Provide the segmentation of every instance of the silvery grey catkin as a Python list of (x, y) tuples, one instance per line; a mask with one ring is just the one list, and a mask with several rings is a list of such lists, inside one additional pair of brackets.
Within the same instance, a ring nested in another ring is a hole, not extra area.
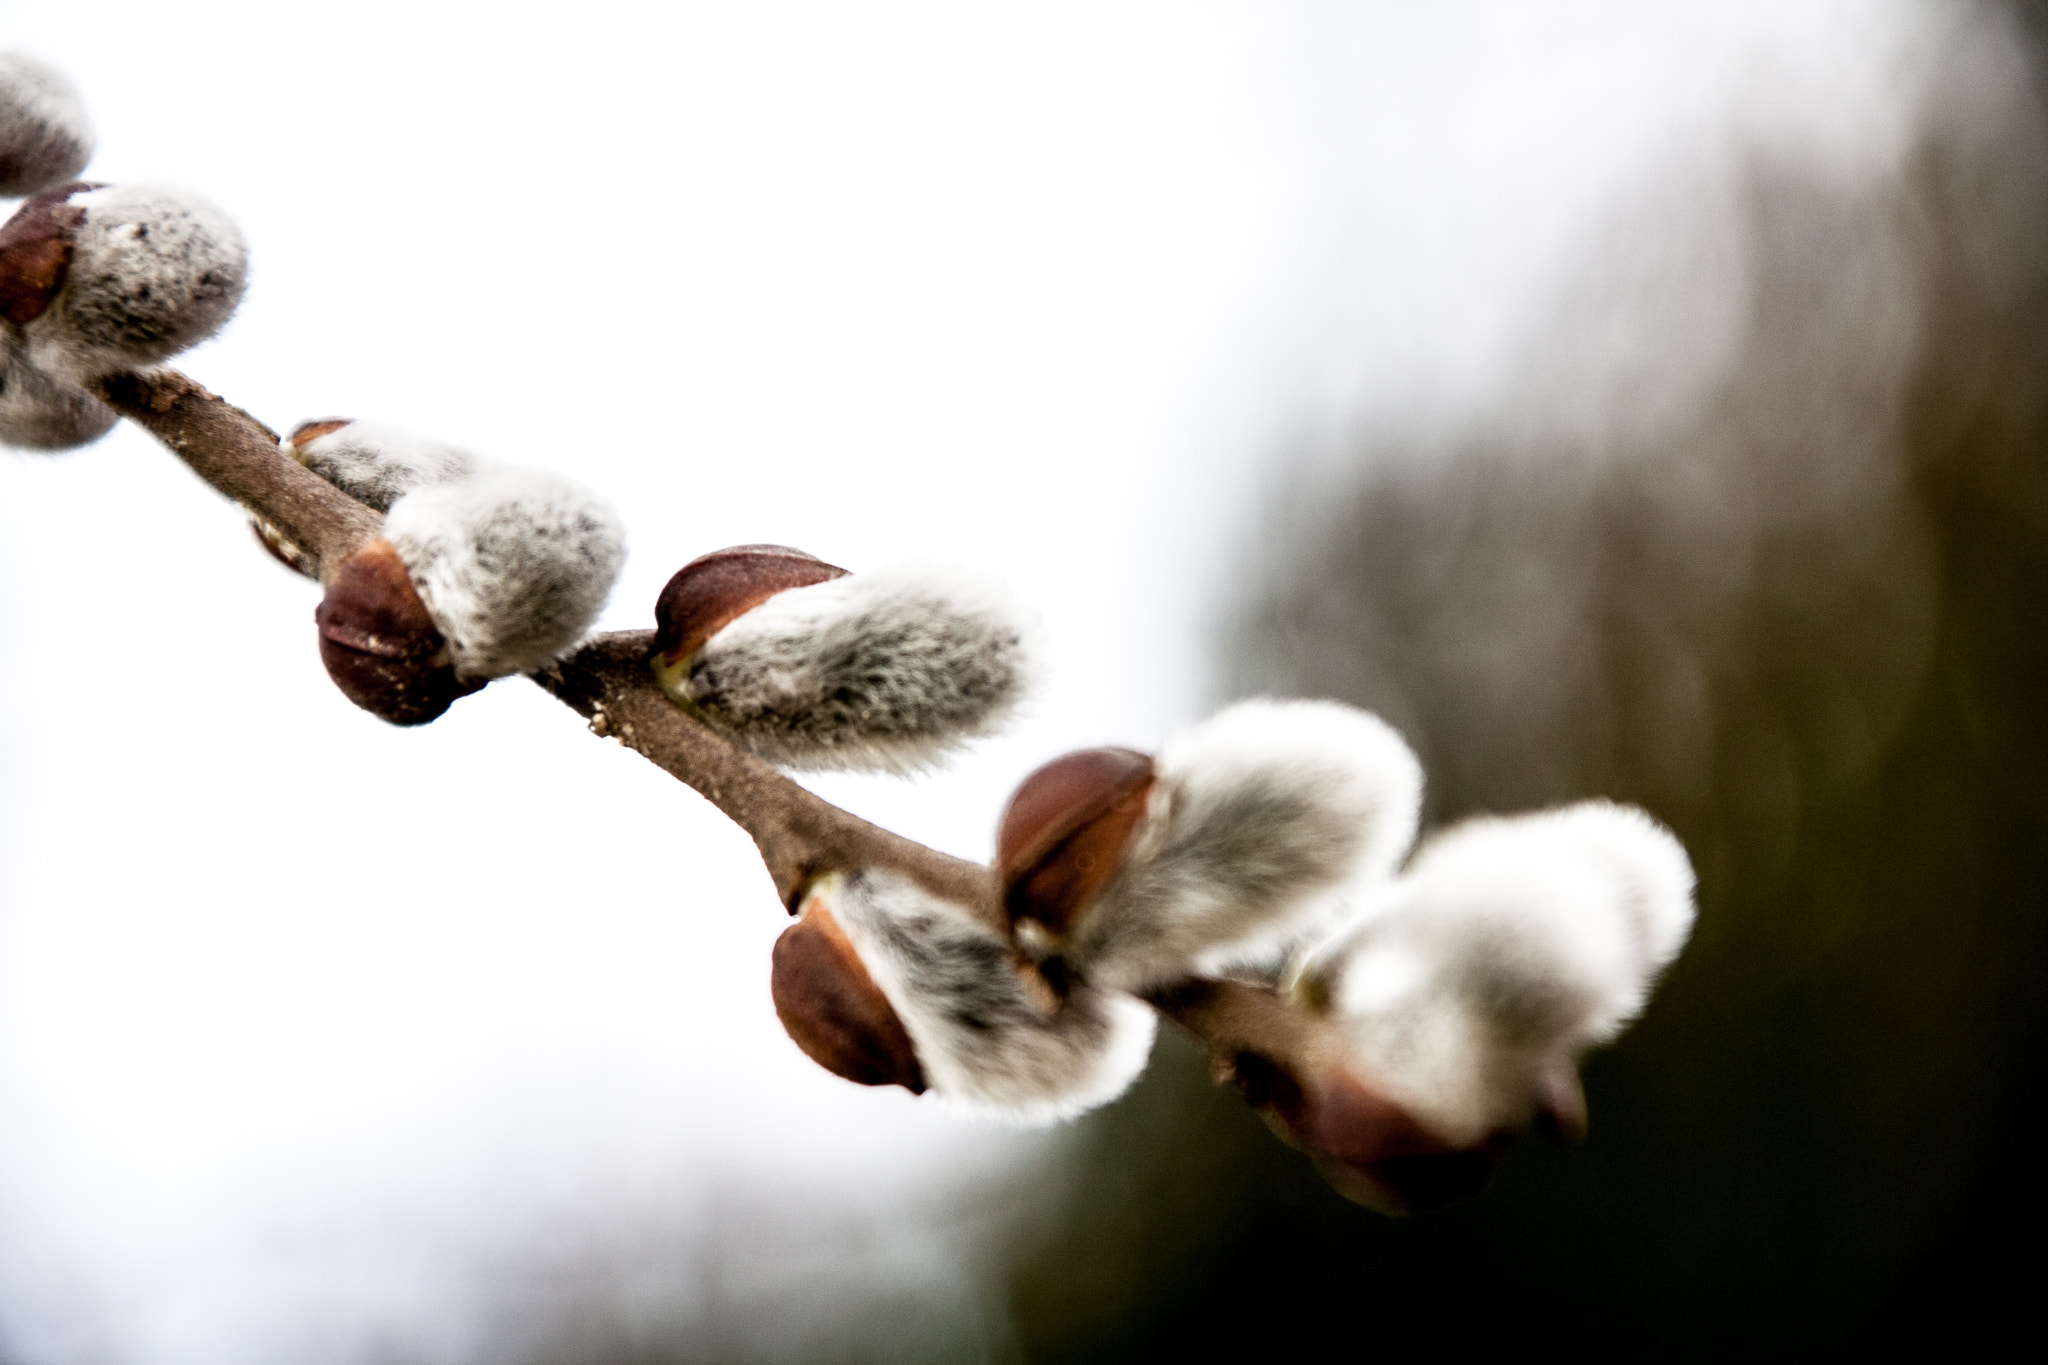
[[(386, 424), (337, 417), (301, 423), (281, 445), (282, 451), (357, 501), (383, 513), (400, 497), (419, 488), (457, 481), (477, 473), (484, 466), (473, 454)], [(286, 566), (306, 577), (319, 578), (319, 561), (267, 520), (251, 512), (249, 522), (261, 542)]]
[(416, 488), (391, 505), (384, 528), (450, 651), (459, 678), (481, 680), (535, 671), (572, 649), (590, 629), (608, 597), (625, 559), (624, 528), (615, 511), (580, 484), (546, 471), (495, 466), (465, 479)]
[(454, 482), (478, 473), (483, 463), (471, 453), (378, 421), (348, 420), (306, 440), (295, 435), (286, 450), (292, 457), (356, 500), (381, 512), (388, 511), (395, 501), (418, 488)]
[(733, 621), (709, 639), (690, 665), (681, 696), (741, 746), (772, 762), (804, 770), (859, 769), (909, 773), (932, 766), (953, 746), (996, 730), (1035, 689), (1040, 651), (1035, 621), (1000, 584), (969, 570), (903, 564), (783, 591)]
[(51, 451), (75, 448), (99, 439), (118, 421), (118, 414), (82, 389), (55, 381), (27, 361), (16, 338), (0, 338), (0, 443), (25, 449)]
[(1361, 897), (1353, 921), (1306, 961), (1292, 987), (1296, 999), (1332, 1015), (1348, 1038), (1361, 1071), (1445, 1137), (1464, 1144), (1521, 1124), (1561, 1092), (1577, 1093), (1576, 1068), (1587, 1049), (1610, 1040), (1641, 1010), (1651, 987), (1688, 938), (1694, 914), (1692, 865), (1675, 836), (1640, 810), (1604, 802), (1587, 802), (1544, 813), (1467, 821), (1427, 840), (1403, 874)]
[(1406, 852), (1418, 827), (1423, 778), (1419, 762), (1400, 735), (1370, 712), (1332, 702), (1255, 700), (1236, 704), (1167, 742), (1156, 761), (1157, 779), (1121, 867), (1062, 947), (1070, 966), (1095, 984), (1131, 991), (1237, 966), (1276, 967), (1293, 942), (1315, 931), (1339, 887), (1388, 876)]
[(1022, 1124), (1050, 1123), (1111, 1101), (1129, 1087), (1148, 1061), (1157, 1021), (1151, 1010), (1133, 999), (1077, 983), (1055, 1008), (1034, 997), (1021, 976), (1008, 938), (894, 873), (869, 870), (835, 875), (816, 888), (849, 935), (867, 968), (906, 1028), (932, 1091), (971, 1110)]
[(85, 213), (71, 234), (72, 254), (62, 285), (42, 315), (22, 328), (29, 361), (56, 380), (83, 385), (109, 373), (157, 365), (213, 335), (228, 320), (242, 297), (247, 281), (246, 247), (234, 222), (208, 200), (180, 191), (150, 185), (78, 189), (66, 201)]
[(4, 259), (0, 259), (0, 304), (5, 310), (6, 356), (0, 362), (0, 440), (19, 447), (52, 450), (86, 444), (112, 427), (114, 415), (89, 394), (95, 380), (118, 371), (155, 366), (216, 333), (234, 311), (246, 286), (246, 251), (238, 229), (221, 211), (200, 197), (158, 187), (105, 187), (73, 181), (90, 159), (94, 137), (78, 93), (61, 74), (23, 53), (0, 54), (0, 194), (31, 196), (6, 226)]
[(0, 197), (24, 197), (75, 177), (87, 165), (94, 147), (94, 133), (77, 89), (59, 72), (33, 57), (17, 52), (0, 53)]

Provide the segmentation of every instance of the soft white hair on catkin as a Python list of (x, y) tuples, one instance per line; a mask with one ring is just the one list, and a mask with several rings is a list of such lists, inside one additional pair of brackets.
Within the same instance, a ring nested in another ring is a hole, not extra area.
[(1297, 939), (1319, 928), (1335, 888), (1387, 876), (1407, 851), (1417, 830), (1423, 779), (1420, 763), (1400, 735), (1372, 713), (1333, 702), (1256, 700), (1236, 704), (1167, 742), (1158, 756), (1146, 815), (1119, 871), (1070, 936), (1064, 954), (1076, 971), (1097, 984), (1131, 991), (1235, 965), (1272, 963)]
[(242, 297), (247, 276), (245, 244), (233, 221), (210, 202), (178, 190), (146, 186), (104, 188), (76, 193), (67, 202), (85, 209), (64, 283), (47, 311), (24, 329), (34, 362), (56, 378), (84, 382), (112, 372), (158, 364), (210, 337), (228, 320)]
[(749, 750), (778, 764), (805, 770), (852, 769), (912, 772), (931, 766), (952, 746), (995, 730), (1036, 686), (1039, 647), (1035, 622), (1003, 585), (979, 573), (954, 567), (906, 563), (782, 592), (729, 624), (708, 640), (691, 669), (684, 691), (705, 716)]
[(79, 92), (63, 74), (39, 60), (18, 52), (0, 53), (0, 197), (25, 197), (76, 176), (89, 161), (94, 145), (94, 133)]
[(1135, 1000), (1077, 983), (1057, 1010), (1049, 1015), (1024, 987), (1010, 943), (995, 930), (897, 874), (871, 870), (845, 875), (829, 901), (870, 973), (906, 1027), (931, 1091), (969, 1110), (1017, 1124), (1036, 1125), (1058, 1121), (1111, 1101), (1128, 1089), (1149, 1059), (1156, 1026), (1154, 1012)]
[(1694, 915), (1692, 866), (1676, 837), (1640, 810), (1604, 802), (1589, 802), (1524, 817), (1475, 819), (1427, 840), (1405, 873), (1366, 897), (1354, 922), (1307, 961), (1293, 989), (1336, 1013), (1364, 1071), (1451, 1141), (1471, 1141), (1527, 1121), (1559, 1079), (1570, 1079), (1586, 1049), (1610, 1040), (1639, 1012), (1656, 977), (1685, 942)]
[(34, 367), (19, 352), (18, 343), (9, 338), (0, 354), (0, 443), (36, 450), (61, 450), (85, 445), (105, 434), (118, 420), (118, 414), (81, 389), (58, 382)]
[(460, 481), (421, 488), (400, 498), (387, 513), (384, 531), (399, 552), (433, 620), (447, 640), (458, 675), (480, 680), (534, 671), (573, 648), (588, 631), (608, 597), (624, 561), (624, 529), (615, 511), (582, 485), (547, 471), (499, 466)]
[(296, 448), (295, 459), (361, 503), (386, 512), (398, 498), (418, 488), (453, 482), (476, 474), (483, 463), (470, 452), (427, 439), (394, 426), (373, 421), (353, 420)]

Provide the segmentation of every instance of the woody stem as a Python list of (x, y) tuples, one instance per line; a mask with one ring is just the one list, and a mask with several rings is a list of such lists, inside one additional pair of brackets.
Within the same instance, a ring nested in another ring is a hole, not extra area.
[[(955, 858), (868, 823), (817, 796), (670, 702), (651, 674), (652, 632), (620, 632), (598, 636), (532, 679), (586, 719), (594, 734), (615, 738), (694, 789), (752, 836), (785, 906), (793, 912), (806, 885), (825, 871), (876, 868), (894, 871), (1007, 935), (1008, 925), (990, 868)], [(381, 517), (284, 454), (270, 428), (176, 371), (112, 374), (99, 384), (100, 397), (117, 411), (145, 428), (207, 482), (312, 555), (327, 572), (381, 532)], [(1282, 1064), (1305, 1061), (1315, 1045), (1318, 1025), (1288, 1007), (1268, 988), (1241, 983), (1198, 981), (1151, 993), (1148, 1001), (1203, 1042), (1221, 1079), (1229, 1079), (1239, 1055), (1255, 1052)]]

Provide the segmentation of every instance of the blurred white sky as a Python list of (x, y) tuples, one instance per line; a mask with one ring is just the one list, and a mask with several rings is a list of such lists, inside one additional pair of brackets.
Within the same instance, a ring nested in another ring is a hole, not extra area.
[[(631, 562), (604, 624), (638, 627), (672, 569), (719, 544), (780, 540), (856, 569), (911, 553), (991, 566), (1043, 606), (1059, 654), (1054, 688), (1028, 725), (930, 780), (820, 782), (862, 813), (957, 852), (984, 857), (1009, 786), (1052, 753), (1107, 740), (1148, 745), (1203, 706), (1210, 613), (1250, 532), (1265, 460), (1307, 432), (1369, 417), (1430, 423), (1470, 410), (1526, 352), (1534, 320), (1621, 190), (1745, 112), (1846, 151), (1883, 136), (1900, 56), (1928, 10), (1902, 4), (926, 4), (274, 4), (0, 3), (0, 44), (44, 56), (77, 79), (100, 126), (95, 178), (178, 181), (215, 197), (252, 242), (252, 289), (236, 322), (183, 367), (279, 429), (313, 415), (372, 415), (582, 477), (614, 498), (631, 525)], [(471, 1358), (494, 1265), (571, 1225), (599, 1243), (639, 1218), (680, 1226), (736, 1189), (799, 1192), (822, 1228), (907, 1202), (908, 1254), (946, 1275), (959, 1192), (1056, 1151), (1058, 1137), (1001, 1138), (897, 1092), (860, 1092), (809, 1066), (781, 1036), (766, 996), (768, 947), (784, 922), (747, 841), (688, 793), (517, 679), (495, 685), (425, 731), (395, 731), (351, 709), (325, 681), (313, 645), (311, 588), (268, 563), (230, 508), (127, 427), (84, 453), (0, 456), (0, 1348), (38, 1361), (231, 1362), (334, 1357)]]

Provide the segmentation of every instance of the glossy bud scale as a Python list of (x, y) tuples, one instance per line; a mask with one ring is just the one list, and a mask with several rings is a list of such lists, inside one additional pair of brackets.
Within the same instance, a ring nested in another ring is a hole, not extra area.
[(1339, 1063), (1315, 1067), (1301, 1077), (1263, 1058), (1248, 1054), (1238, 1057), (1233, 1077), (1248, 1101), (1280, 1138), (1312, 1155), (1323, 1177), (1350, 1200), (1385, 1213), (1422, 1212), (1476, 1192), (1485, 1182), (1509, 1135), (1496, 1133), (1471, 1146), (1458, 1147), (1425, 1127), (1415, 1115)]
[(731, 547), (700, 556), (674, 574), (656, 601), (655, 671), (665, 690), (683, 700), (692, 660), (711, 637), (733, 621), (781, 592), (843, 577), (848, 572), (791, 547), (757, 544)]
[(927, 1089), (924, 1074), (907, 1030), (820, 893), (814, 889), (800, 906), (801, 917), (780, 936), (773, 951), (772, 993), (777, 1014), (789, 1036), (807, 1056), (836, 1075), (864, 1086), (898, 1084), (917, 1094)]
[(353, 703), (396, 725), (420, 725), (440, 716), (457, 698), (481, 687), (483, 683), (459, 681), (442, 640), (394, 545), (380, 537), (357, 551), (341, 567), (315, 612), (322, 660), (335, 684)]
[(1009, 801), (999, 826), (997, 864), (1003, 902), (1013, 926), (1032, 921), (1055, 941), (1064, 937), (1112, 878), (1145, 811), (1155, 776), (1150, 757), (1124, 748), (1098, 748), (1071, 753), (1046, 764), (1027, 777)]
[(89, 182), (76, 181), (49, 188), (25, 201), (0, 230), (0, 317), (20, 328), (42, 316), (63, 284), (73, 256), (76, 232), (87, 216), (84, 207), (69, 202), (74, 195), (97, 187)]

